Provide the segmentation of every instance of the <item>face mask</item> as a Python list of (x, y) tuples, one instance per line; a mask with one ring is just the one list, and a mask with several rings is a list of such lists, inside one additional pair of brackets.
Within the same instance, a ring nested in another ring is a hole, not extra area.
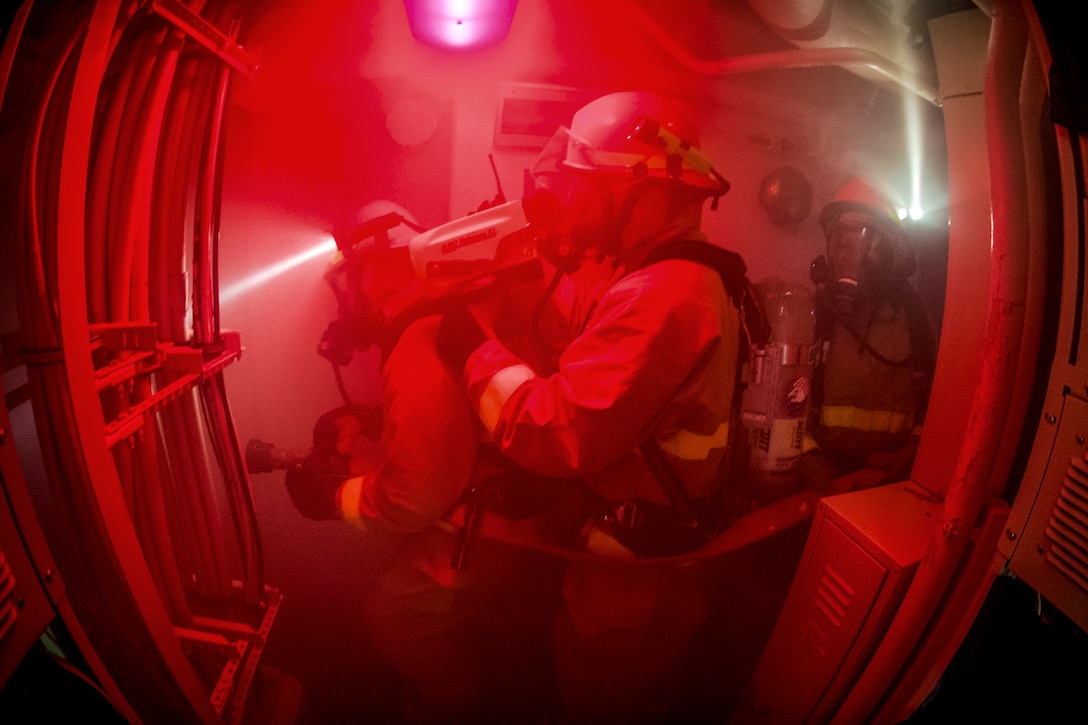
[(887, 234), (863, 215), (848, 213), (829, 226), (827, 233), (827, 256), (813, 265), (813, 281), (817, 283), (826, 302), (840, 315), (849, 316), (855, 314), (859, 293), (886, 283), (890, 272), (892, 244)]
[(550, 189), (535, 187), (526, 191), (524, 206), (528, 221), (539, 228), (539, 252), (560, 270), (567, 272), (575, 271), (588, 256), (599, 258), (615, 246), (615, 215), (613, 211), (612, 186), (607, 182), (585, 177), (576, 177), (563, 187), (563, 198)]
[(842, 221), (833, 225), (828, 234), (828, 265), (831, 278), (835, 281), (851, 282), (856, 285), (860, 284), (880, 266), (879, 252), (889, 246), (885, 234), (873, 227), (860, 222), (850, 221)]

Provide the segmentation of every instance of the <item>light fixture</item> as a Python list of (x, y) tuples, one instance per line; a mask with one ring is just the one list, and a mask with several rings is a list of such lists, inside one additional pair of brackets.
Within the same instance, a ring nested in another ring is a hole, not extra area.
[(496, 44), (507, 36), (516, 5), (516, 0), (404, 0), (412, 35), (419, 41), (436, 47), (455, 50), (470, 50)]

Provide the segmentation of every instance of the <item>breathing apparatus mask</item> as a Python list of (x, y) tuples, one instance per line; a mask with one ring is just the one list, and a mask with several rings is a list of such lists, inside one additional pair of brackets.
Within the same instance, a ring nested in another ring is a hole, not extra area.
[(539, 252), (561, 272), (574, 273), (586, 258), (592, 256), (600, 260), (604, 255), (615, 252), (610, 241), (619, 235), (614, 228), (616, 212), (611, 184), (620, 179), (595, 178), (591, 175), (571, 171), (564, 167), (568, 146), (577, 143), (570, 138), (571, 131), (564, 127), (557, 131), (532, 166), (525, 173), (523, 198), (529, 223), (548, 232), (538, 235)]
[(899, 283), (909, 277), (914, 271), (913, 257), (904, 247), (898, 219), (883, 200), (862, 182), (855, 180), (845, 185), (833, 202), (826, 206), (820, 218), (826, 237), (826, 254), (815, 258), (810, 268), (810, 275), (824, 304), (838, 316), (849, 317), (856, 313), (862, 299), (879, 299), (893, 293)]

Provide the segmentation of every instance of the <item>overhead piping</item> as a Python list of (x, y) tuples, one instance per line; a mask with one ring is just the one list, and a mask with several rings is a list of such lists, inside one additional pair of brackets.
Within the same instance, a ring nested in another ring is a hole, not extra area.
[(900, 66), (872, 51), (857, 47), (849, 48), (839, 47), (800, 49), (707, 60), (696, 57), (682, 44), (677, 41), (633, 2), (628, 5), (634, 18), (645, 31), (688, 70), (701, 75), (714, 76), (729, 75), (759, 71), (816, 67), (840, 67), (848, 69), (867, 69), (915, 94), (938, 108), (942, 105), (938, 90), (918, 78)]

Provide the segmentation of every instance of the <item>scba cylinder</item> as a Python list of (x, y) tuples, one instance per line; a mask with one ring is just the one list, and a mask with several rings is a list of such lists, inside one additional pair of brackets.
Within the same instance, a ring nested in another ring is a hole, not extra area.
[(748, 381), (742, 399), (742, 421), (746, 429), (748, 446), (748, 468), (756, 497), (770, 501), (801, 489), (803, 485), (801, 462), (816, 351), (814, 346), (815, 318), (813, 296), (807, 285), (773, 277), (754, 285), (770, 327), (770, 337), (764, 345), (753, 345), (749, 358)]

